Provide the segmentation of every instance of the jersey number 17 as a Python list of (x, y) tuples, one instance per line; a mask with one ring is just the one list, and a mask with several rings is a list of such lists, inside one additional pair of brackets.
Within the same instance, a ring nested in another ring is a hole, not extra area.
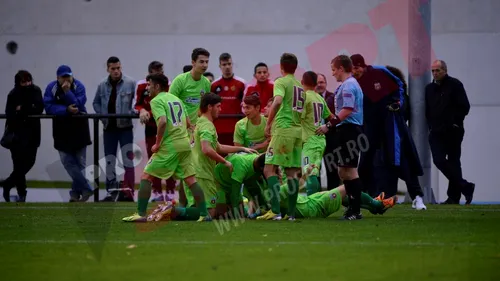
[(173, 101), (175, 102), (168, 102), (169, 110), (170, 108), (170, 113), (172, 121), (173, 126), (178, 126), (182, 125), (182, 115), (183, 111), (181, 103), (177, 101)]

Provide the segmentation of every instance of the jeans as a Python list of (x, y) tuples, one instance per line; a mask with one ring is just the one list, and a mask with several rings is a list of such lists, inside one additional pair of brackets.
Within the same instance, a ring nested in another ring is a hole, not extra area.
[(125, 186), (133, 189), (135, 184), (135, 169), (133, 159), (134, 159), (133, 144), (133, 131), (131, 127), (130, 129), (124, 129), (104, 130), (103, 138), (104, 140), (104, 150), (106, 161), (106, 188), (108, 192), (112, 189), (118, 187), (116, 176), (116, 157), (119, 143), (122, 157), (123, 170), (120, 171), (120, 175), (124, 170), (124, 180)]
[(90, 184), (85, 176), (86, 162), (86, 147), (85, 147), (73, 153), (66, 153), (68, 152), (59, 151), (60, 158), (63, 165), (65, 169), (69, 175), (72, 179), (72, 193), (76, 195), (82, 195), (88, 192), (92, 192), (93, 190)]

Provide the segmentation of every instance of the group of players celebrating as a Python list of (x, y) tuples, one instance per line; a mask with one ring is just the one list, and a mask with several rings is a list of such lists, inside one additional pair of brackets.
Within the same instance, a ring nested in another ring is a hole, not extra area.
[[(153, 153), (144, 169), (138, 194), (138, 212), (122, 220), (126, 222), (141, 222), (167, 220), (195, 220), (201, 222), (223, 217), (246, 217), (261, 220), (288, 220), (293, 221), (297, 218), (328, 217), (338, 211), (343, 204), (347, 208), (342, 218), (349, 220), (362, 219), (360, 208), (364, 208), (375, 214), (382, 214), (396, 204), (396, 197), (384, 198), (383, 192), (375, 199), (362, 192), (363, 188), (357, 172), (360, 139), (363, 116), (363, 94), (359, 85), (352, 75), (352, 62), (348, 56), (340, 55), (331, 60), (332, 74), (340, 84), (335, 93), (335, 113), (330, 111), (324, 99), (314, 91), (318, 77), (315, 72), (307, 71), (299, 82), (294, 75), (298, 65), (297, 56), (286, 52), (280, 57), (281, 75), (274, 83), (273, 97), (265, 107), (265, 114), (261, 115), (261, 102), (256, 93), (243, 97), (242, 109), (246, 117), (236, 123), (234, 135), (234, 146), (219, 144), (214, 121), (218, 118), (221, 107), (221, 96), (210, 92), (210, 81), (202, 75), (208, 69), (209, 52), (202, 48), (195, 48), (192, 54), (193, 70), (176, 76), (167, 93), (168, 79), (162, 74), (152, 74), (147, 77), (148, 91), (152, 97), (151, 104), (152, 114), (157, 126), (156, 144), (151, 148)], [(324, 134), (330, 130), (335, 130), (339, 146), (336, 150), (339, 175), (344, 184), (329, 191), (322, 191), (318, 179), (326, 143)], [(179, 201), (166, 201), (148, 213), (147, 208), (154, 178), (167, 179), (173, 176), (181, 181)], [(306, 195), (299, 195), (299, 191), (305, 187)]]

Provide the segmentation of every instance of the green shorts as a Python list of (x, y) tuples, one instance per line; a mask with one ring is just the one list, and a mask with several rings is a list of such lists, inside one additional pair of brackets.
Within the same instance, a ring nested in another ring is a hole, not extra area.
[(310, 165), (313, 164), (317, 167), (312, 170), (310, 175), (319, 176), (321, 168), (322, 160), (325, 148), (315, 143), (307, 142), (303, 145), (302, 155), (302, 159), (303, 169), (302, 167), (303, 174), (305, 174)]
[(266, 153), (265, 160), (265, 164), (268, 164), (278, 166), (282, 166), (285, 168), (301, 168), (302, 140), (301, 138), (277, 135), (272, 137), (269, 146)]
[(201, 178), (197, 178), (197, 181), (204, 193), (206, 204), (207, 204), (207, 208), (215, 208), (216, 204), (221, 203), (226, 203), (226, 198), (225, 194), (223, 190), (217, 187), (215, 180), (205, 179)]
[(195, 175), (194, 162), (191, 151), (186, 151), (182, 152), (173, 153), (165, 154), (160, 154), (156, 153), (152, 155), (145, 167), (144, 172), (155, 177), (162, 179), (167, 179), (173, 176), (179, 179), (184, 179), (190, 176)]
[(325, 218), (330, 216), (338, 211), (342, 205), (342, 198), (339, 190), (336, 187), (335, 189), (328, 191), (319, 192), (309, 196), (307, 203), (299, 207), (299, 204), (297, 204), (297, 210), (299, 217), (306, 218)]

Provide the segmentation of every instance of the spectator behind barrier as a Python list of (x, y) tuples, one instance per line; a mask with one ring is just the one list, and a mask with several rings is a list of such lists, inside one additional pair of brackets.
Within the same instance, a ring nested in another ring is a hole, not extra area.
[(37, 151), (40, 144), (41, 134), (40, 119), (29, 119), (25, 116), (41, 114), (44, 110), (41, 89), (33, 83), (32, 75), (28, 71), (20, 70), (15, 76), (15, 85), (8, 95), (5, 113), (7, 115), (5, 135), (9, 134), (13, 137), (9, 141), (1, 143), (11, 152), (13, 164), (13, 170), (8, 178), (0, 182), (0, 184), (3, 188), (3, 197), (6, 202), (10, 202), (10, 191), (13, 187), (17, 188), (18, 197), (17, 202), (25, 202), (27, 193), (26, 179), (25, 175), (29, 172), (36, 160)]
[[(85, 202), (93, 195), (93, 191), (84, 173), (86, 166), (86, 148), (91, 142), (88, 120), (84, 118), (53, 118), (53, 131), (54, 147), (59, 153), (62, 164), (73, 181), (70, 193), (70, 202)], [(66, 65), (61, 65), (57, 70), (57, 80), (49, 83), (45, 90), (44, 99), (45, 110), (47, 114), (65, 117), (72, 115), (83, 114), (87, 113), (85, 105), (87, 100), (85, 86), (78, 80), (74, 79), (72, 71), (70, 67)]]

